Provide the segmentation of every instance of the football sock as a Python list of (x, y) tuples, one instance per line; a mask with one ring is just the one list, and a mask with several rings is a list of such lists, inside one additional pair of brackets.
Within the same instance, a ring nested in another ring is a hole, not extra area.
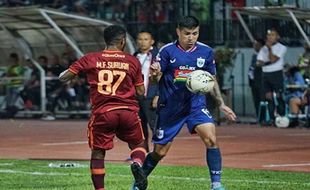
[(146, 154), (146, 150), (142, 147), (137, 147), (139, 148), (136, 148), (132, 150), (130, 155), (131, 159), (133, 162), (137, 162), (140, 166), (142, 166), (145, 159)]
[(143, 167), (144, 173), (148, 176), (153, 170), (156, 166), (158, 164), (159, 160), (155, 160), (152, 156), (151, 154), (153, 153), (149, 153), (146, 157), (145, 162), (144, 160)]
[(219, 148), (208, 148), (207, 151), (207, 155), (206, 155), (208, 167), (209, 167), (210, 175), (212, 185), (216, 186), (220, 185), (221, 180), (222, 166), (222, 161), (221, 154)]
[(105, 170), (104, 159), (91, 159), (90, 167), (91, 171), (91, 176), (93, 184), (96, 190), (104, 190), (104, 184)]

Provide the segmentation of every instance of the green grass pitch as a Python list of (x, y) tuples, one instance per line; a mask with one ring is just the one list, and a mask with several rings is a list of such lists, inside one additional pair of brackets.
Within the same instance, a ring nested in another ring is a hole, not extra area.
[[(88, 162), (37, 160), (0, 160), (0, 190), (78, 190), (93, 190), (89, 173)], [(228, 190), (310, 190), (310, 173), (286, 172), (262, 171), (254, 170), (245, 170), (224, 168), (222, 181)], [(149, 177), (149, 185), (148, 190), (210, 190), (210, 182), (207, 167), (169, 166), (158, 165), (154, 171)], [(132, 179), (129, 164), (118, 164), (106, 163), (106, 171), (105, 186), (107, 190), (130, 190)], [(49, 167), (50, 163), (58, 164), (63, 163), (76, 163), (83, 167)]]

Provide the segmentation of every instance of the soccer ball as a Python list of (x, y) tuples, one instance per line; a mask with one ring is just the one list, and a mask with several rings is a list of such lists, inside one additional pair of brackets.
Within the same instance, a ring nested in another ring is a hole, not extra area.
[(281, 116), (277, 116), (275, 119), (275, 125), (279, 128), (286, 128), (288, 127), (290, 122), (288, 118), (284, 116), (283, 117)]
[(187, 89), (193, 93), (205, 93), (210, 92), (213, 88), (215, 83), (215, 79), (214, 78), (209, 72), (201, 70), (196, 70), (192, 72), (191, 72), (188, 77), (186, 81), (186, 85)]

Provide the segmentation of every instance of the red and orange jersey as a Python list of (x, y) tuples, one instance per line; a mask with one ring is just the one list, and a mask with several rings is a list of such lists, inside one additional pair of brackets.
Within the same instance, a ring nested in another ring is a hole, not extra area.
[(116, 109), (123, 109), (138, 110), (138, 104), (135, 97), (135, 86), (143, 85), (143, 81), (141, 69), (141, 65), (135, 56), (119, 51), (115, 51), (105, 50), (101, 52), (91, 53), (84, 56), (70, 66), (69, 70), (76, 74), (83, 72), (86, 74), (88, 82), (90, 86), (90, 101), (92, 105), (92, 114), (101, 113)]

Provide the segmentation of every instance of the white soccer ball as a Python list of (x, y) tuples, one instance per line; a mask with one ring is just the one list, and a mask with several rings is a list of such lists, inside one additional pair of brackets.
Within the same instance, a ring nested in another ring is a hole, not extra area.
[(275, 119), (275, 125), (279, 128), (286, 128), (288, 127), (290, 122), (288, 117), (282, 116), (284, 117), (280, 116), (277, 116)]
[(188, 90), (194, 93), (205, 93), (210, 92), (213, 88), (215, 83), (215, 79), (214, 78), (209, 72), (202, 70), (196, 70), (192, 72), (191, 72), (188, 77), (186, 81), (186, 86)]

